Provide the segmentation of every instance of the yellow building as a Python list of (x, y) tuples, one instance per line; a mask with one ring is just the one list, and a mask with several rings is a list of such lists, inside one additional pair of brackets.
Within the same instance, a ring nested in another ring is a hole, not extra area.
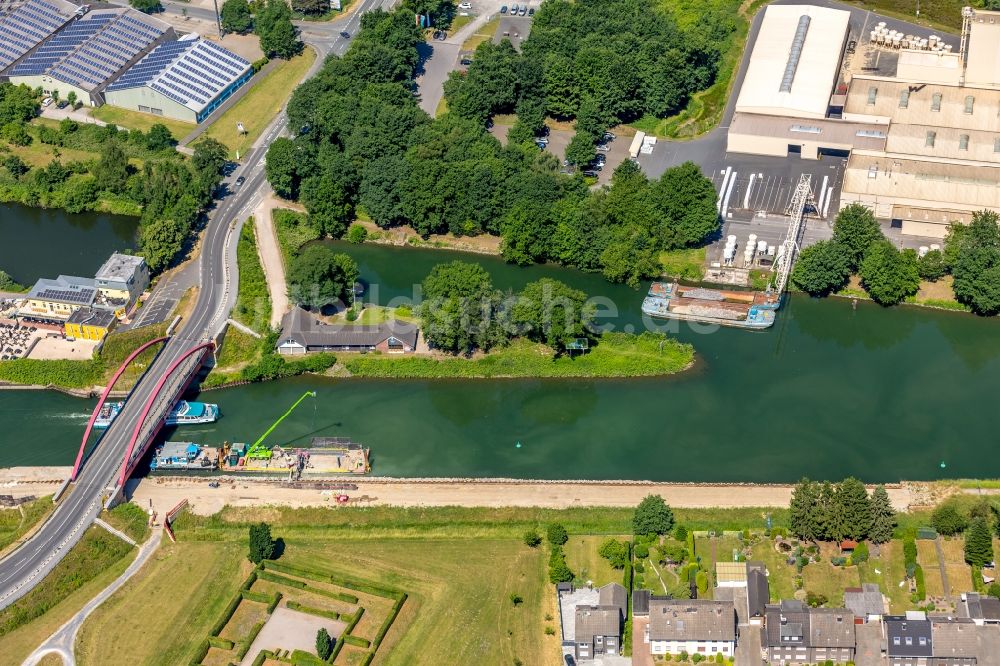
[(93, 279), (60, 275), (56, 280), (40, 278), (26, 297), (24, 304), (18, 312), (19, 316), (32, 320), (47, 323), (63, 324), (76, 311), (81, 308), (88, 308), (93, 305), (99, 293)]
[(65, 337), (80, 340), (89, 340), (100, 341), (110, 332), (117, 320), (112, 312), (104, 310), (98, 310), (90, 308), (80, 308), (71, 314), (64, 327)]

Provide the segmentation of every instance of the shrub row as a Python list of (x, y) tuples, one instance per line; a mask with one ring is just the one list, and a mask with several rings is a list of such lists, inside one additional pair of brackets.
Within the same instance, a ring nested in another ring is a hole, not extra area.
[(243, 599), (243, 593), (248, 591), (257, 578), (257, 572), (253, 571), (244, 582), (226, 609), (209, 632), (209, 636), (218, 636), (221, 631), (230, 620)]
[(240, 660), (244, 658), (257, 636), (264, 626), (265, 622), (259, 622), (254, 624), (249, 633), (240, 641), (237, 655)]
[(304, 586), (310, 592), (331, 598), (353, 605), (357, 604), (359, 600), (357, 597), (348, 594), (327, 590), (312, 586)]
[(273, 600), (269, 604), (267, 610), (268, 615), (272, 614), (277, 606), (280, 602), (283, 597), (283, 595), (280, 591), (275, 593)]
[(262, 650), (257, 656), (252, 663), (252, 666), (263, 666), (264, 662), (271, 658), (275, 656), (275, 654), (268, 650)]
[(389, 629), (395, 620), (407, 598), (405, 592), (400, 594), (372, 642), (373, 650), (377, 650)]
[(241, 591), (242, 599), (255, 602), (269, 605), (274, 597), (263, 593), (250, 591), (250, 590)]
[(916, 583), (916, 594), (919, 601), (923, 601), (926, 597), (926, 592), (924, 574), (921, 566), (917, 564), (914, 571), (914, 576)]
[(351, 645), (357, 647), (365, 648), (369, 648), (371, 644), (368, 640), (361, 637), (350, 635), (345, 635), (344, 640), (345, 644)]
[(325, 617), (334, 620), (340, 620), (342, 615), (336, 612), (312, 607), (304, 605), (290, 599), (286, 604), (289, 609), (299, 611), (307, 614)]
[(264, 570), (259, 573), (259, 579), (299, 589), (305, 589), (307, 586), (305, 582), (283, 576)]
[(315, 655), (301, 650), (295, 650), (291, 656), (291, 664), (294, 666), (328, 666), (328, 662), (324, 661)]
[(212, 646), (209, 639), (203, 639), (199, 644), (198, 648), (188, 666), (200, 666)]
[(396, 600), (401, 591), (390, 588), (382, 587), (370, 582), (346, 578), (322, 572), (302, 568), (266, 559), (263, 563), (265, 569), (272, 570), (320, 582), (328, 582), (338, 586), (364, 593)]
[(214, 647), (223, 650), (232, 650), (235, 644), (231, 641), (217, 636), (210, 636), (207, 641), (210, 647)]

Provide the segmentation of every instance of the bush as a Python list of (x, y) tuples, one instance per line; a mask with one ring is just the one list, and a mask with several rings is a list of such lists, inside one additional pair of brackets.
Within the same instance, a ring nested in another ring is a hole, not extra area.
[(363, 243), (367, 240), (368, 232), (366, 228), (359, 224), (351, 224), (347, 232), (346, 239), (349, 243), (359, 244)]
[(565, 528), (560, 524), (551, 524), (547, 530), (547, 539), (550, 544), (556, 546), (563, 546), (568, 540), (568, 534)]
[(855, 565), (865, 562), (869, 559), (869, 550), (867, 544), (864, 542), (860, 542), (851, 555), (851, 562)]
[(962, 532), (968, 527), (968, 520), (958, 510), (954, 502), (947, 501), (934, 509), (931, 520), (933, 526), (936, 531), (942, 535), (951, 536)]
[(806, 600), (807, 604), (811, 607), (819, 607), (824, 605), (828, 602), (828, 598), (824, 595), (816, 593), (809, 591), (806, 596)]
[(523, 598), (519, 594), (515, 593), (510, 593), (509, 598), (513, 606), (517, 607), (523, 603)]
[(644, 543), (639, 543), (635, 545), (634, 550), (635, 558), (640, 559), (644, 559), (648, 558), (649, 554), (649, 547)]
[(207, 640), (210, 646), (222, 650), (232, 650), (235, 644), (232, 641), (215, 636), (209, 636)]
[(344, 643), (350, 645), (366, 649), (370, 647), (370, 643), (368, 640), (358, 636), (350, 635), (344, 635), (343, 637)]
[(526, 545), (533, 548), (538, 546), (542, 540), (541, 536), (534, 530), (528, 530), (523, 536), (523, 540)]
[(614, 569), (623, 569), (629, 558), (629, 547), (627, 543), (613, 538), (609, 538), (604, 540), (598, 550), (598, 554), (609, 562)]
[(677, 541), (684, 542), (687, 540), (688, 532), (687, 528), (683, 525), (678, 524), (674, 531), (674, 537)]

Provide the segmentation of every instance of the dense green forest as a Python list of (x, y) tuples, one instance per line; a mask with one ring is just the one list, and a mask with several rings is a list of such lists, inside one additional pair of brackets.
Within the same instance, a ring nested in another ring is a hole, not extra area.
[[(581, 176), (561, 174), (557, 158), (538, 149), (530, 139), (547, 111), (543, 68), (534, 57), (520, 56), (507, 44), (481, 46), (474, 61), (492, 69), (471, 68), (467, 80), (448, 82), (447, 95), (467, 95), (468, 103), (434, 120), (417, 107), (412, 81), (419, 62), (417, 47), (424, 41), (411, 12), (404, 10), (366, 13), (350, 49), (342, 58), (330, 57), (319, 74), (299, 87), (288, 104), (289, 125), (299, 131), (294, 139), (276, 139), (266, 157), (267, 176), (278, 195), (302, 201), (317, 232), (341, 237), (360, 207), (382, 228), (408, 223), (421, 235), (450, 232), (460, 235), (500, 234), (504, 258), (519, 264), (548, 261), (602, 273), (610, 280), (634, 284), (660, 272), (658, 255), (661, 251), (701, 243), (718, 229), (714, 188), (695, 165), (685, 163), (651, 182), (629, 161), (616, 170), (610, 187), (592, 191)], [(696, 57), (667, 17), (661, 17), (657, 44), (669, 52), (672, 44), (706, 72), (690, 74), (702, 83), (712, 77), (704, 53)], [(486, 130), (488, 116), (513, 109), (533, 124), (503, 145)], [(610, 96), (600, 98), (618, 116), (603, 118), (602, 124), (641, 114), (663, 101), (644, 82), (640, 105), (612, 103)], [(613, 7), (639, 6), (638, 0), (614, 1)], [(591, 23), (584, 21), (573, 39), (587, 41), (581, 35)], [(536, 19), (553, 22), (557, 18), (543, 19), (548, 2)], [(543, 43), (537, 53), (557, 48)], [(499, 79), (502, 70), (513, 75)]]

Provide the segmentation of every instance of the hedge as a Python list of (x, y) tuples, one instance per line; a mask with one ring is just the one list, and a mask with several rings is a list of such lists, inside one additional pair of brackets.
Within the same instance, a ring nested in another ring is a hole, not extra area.
[(231, 650), (235, 646), (234, 642), (217, 636), (210, 636), (207, 640), (210, 646), (223, 650)]
[(203, 639), (199, 644), (198, 649), (195, 654), (190, 663), (190, 666), (200, 666), (201, 663), (207, 655), (211, 647), (211, 642), (207, 639)]
[(344, 630), (343, 635), (349, 635), (354, 629), (364, 614), (365, 610), (364, 607), (358, 607), (357, 611), (354, 613), (352, 618)]
[(328, 666), (328, 662), (324, 661), (315, 655), (301, 650), (295, 650), (291, 656), (291, 663), (295, 666)]
[(242, 592), (237, 594), (227, 607), (223, 614), (213, 627), (209, 633), (210, 636), (217, 636), (223, 629), (232, 617), (242, 600)]
[(259, 579), (279, 584), (284, 585), (298, 589), (304, 589), (307, 585), (305, 582), (286, 577), (267, 571), (261, 571), (258, 575)]
[(328, 582), (345, 588), (372, 595), (393, 599), (397, 598), (399, 591), (391, 588), (382, 587), (370, 582), (340, 577), (332, 574), (300, 568), (271, 560), (264, 560), (263, 564), (265, 569), (272, 569), (287, 574), (322, 582)]
[(275, 654), (268, 650), (262, 650), (257, 656), (252, 663), (252, 666), (262, 666), (266, 660), (275, 656)]
[(358, 662), (358, 666), (368, 666), (371, 662), (375, 655), (375, 652), (369, 652), (364, 655), (360, 662)]
[(243, 590), (241, 593), (242, 599), (264, 604), (270, 604), (273, 599), (272, 595), (247, 590)]
[(245, 656), (257, 636), (264, 626), (265, 622), (259, 622), (254, 624), (250, 631), (240, 642), (237, 652), (238, 658), (242, 660)]
[(924, 575), (922, 568), (919, 564), (915, 566), (914, 575), (916, 583), (916, 593), (920, 601), (923, 601), (926, 597), (926, 593)]
[(344, 635), (344, 640), (345, 644), (351, 645), (357, 647), (365, 648), (369, 648), (371, 644), (368, 640), (361, 637), (350, 635)]
[(268, 616), (273, 613), (276, 607), (280, 602), (284, 595), (280, 592), (276, 592), (273, 599), (268, 606), (267, 611)]
[(400, 594), (383, 624), (372, 642), (374, 650), (377, 650), (381, 642), (395, 620), (407, 598), (405, 592)]
[(340, 620), (342, 615), (334, 611), (325, 610), (303, 605), (293, 600), (291, 600), (286, 603), (287, 608), (309, 614), (328, 618), (334, 620)]
[(313, 593), (347, 603), (355, 606), (359, 601), (357, 597), (347, 594), (323, 589), (312, 586), (305, 586), (305, 589), (309, 592)]
[(336, 641), (330, 655), (329, 662), (332, 663), (336, 658), (338, 656), (344, 645), (344, 638), (346, 634), (342, 634)]

